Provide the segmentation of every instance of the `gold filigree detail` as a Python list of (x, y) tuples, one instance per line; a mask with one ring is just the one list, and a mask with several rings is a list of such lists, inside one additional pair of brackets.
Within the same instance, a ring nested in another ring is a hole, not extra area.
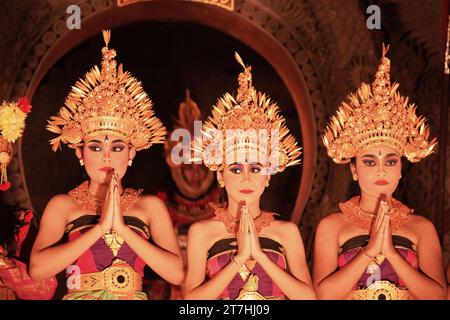
[[(357, 226), (361, 228), (369, 231), (376, 217), (376, 214), (366, 213), (360, 209), (359, 204), (360, 196), (355, 196), (346, 202), (338, 204), (344, 215)], [(409, 208), (396, 199), (392, 199), (392, 203), (393, 207), (389, 212), (390, 223), (392, 231), (395, 231), (399, 229), (407, 222), (408, 222), (413, 212), (413, 210)]]
[(251, 66), (246, 66), (239, 55), (235, 52), (235, 58), (244, 69), (238, 76), (239, 87), (236, 97), (228, 93), (218, 100), (213, 109), (212, 114), (203, 125), (201, 137), (196, 137), (193, 149), (195, 153), (193, 160), (198, 161), (202, 160), (210, 170), (222, 170), (230, 154), (235, 159), (240, 152), (254, 155), (258, 162), (276, 171), (281, 172), (287, 167), (300, 163), (301, 148), (297, 146), (297, 141), (290, 133), (285, 123), (285, 119), (280, 113), (280, 109), (277, 104), (268, 97), (265, 93), (257, 92), (253, 86), (252, 81)]
[(120, 249), (124, 242), (124, 238), (114, 231), (110, 231), (103, 235), (103, 238), (107, 246), (110, 248), (114, 255), (116, 257)]
[[(222, 222), (225, 226), (228, 232), (232, 234), (236, 233), (239, 227), (239, 219), (229, 214), (227, 209), (220, 207), (214, 203), (210, 203), (211, 208), (215, 209), (215, 218)], [(257, 234), (261, 231), (263, 227), (269, 226), (271, 222), (275, 220), (274, 216), (278, 214), (271, 212), (267, 212), (261, 211), (260, 215), (254, 219), (254, 223)]]
[[(80, 185), (68, 193), (68, 194), (73, 197), (76, 202), (84, 209), (98, 213), (100, 213), (102, 209), (103, 201), (96, 198), (89, 193), (89, 181), (85, 181)], [(124, 212), (130, 209), (143, 191), (143, 189), (136, 190), (131, 188), (126, 188), (120, 197), (120, 204), (122, 212)]]
[(143, 89), (141, 83), (128, 72), (124, 72), (121, 64), (117, 69), (116, 50), (108, 48), (110, 37), (110, 31), (106, 29), (103, 33), (105, 45), (102, 50), (101, 70), (95, 65), (83, 78), (76, 82), (65, 101), (65, 105), (59, 109), (58, 116), (51, 116), (46, 129), (59, 135), (50, 141), (53, 151), (57, 151), (61, 142), (68, 144), (72, 149), (81, 145), (84, 138), (102, 134), (111, 134), (129, 140), (130, 144), (138, 150), (146, 149), (156, 143), (164, 143), (166, 130), (159, 119), (154, 114), (153, 105), (147, 94)]
[(383, 53), (381, 62), (375, 75), (375, 79), (371, 86), (365, 83), (362, 84), (355, 94), (351, 94), (348, 98), (349, 102), (343, 102), (334, 116), (332, 116), (322, 138), (323, 143), (328, 151), (328, 155), (337, 163), (347, 163), (361, 151), (375, 145), (384, 144), (392, 147), (411, 162), (417, 162), (426, 157), (433, 152), (437, 144), (436, 138), (429, 141), (429, 128), (424, 117), (416, 115), (416, 106), (409, 103), (408, 98), (400, 95), (397, 91), (399, 83), (390, 84), (390, 61), (386, 56), (388, 49), (383, 44)]

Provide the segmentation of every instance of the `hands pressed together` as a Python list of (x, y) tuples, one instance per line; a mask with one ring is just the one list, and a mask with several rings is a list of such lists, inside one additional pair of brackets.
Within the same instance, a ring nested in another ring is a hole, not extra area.
[(366, 254), (373, 258), (380, 254), (384, 255), (389, 261), (389, 257), (396, 254), (397, 252), (392, 242), (392, 232), (390, 222), (390, 218), (388, 206), (387, 201), (383, 199), (380, 203), (379, 209), (375, 220), (371, 228), (370, 234), (370, 238), (368, 243), (364, 250)]
[(245, 203), (241, 207), (241, 217), (239, 223), (239, 228), (237, 232), (237, 237), (238, 251), (236, 257), (241, 264), (245, 263), (248, 259), (253, 259), (257, 261), (265, 255), (260, 246), (258, 235), (256, 229), (253, 218), (251, 216)]
[(119, 178), (117, 173), (113, 170), (112, 176), (105, 199), (99, 223), (102, 229), (102, 233), (105, 234), (111, 231), (111, 230), (120, 233), (126, 225), (123, 220), (120, 203), (120, 197)]

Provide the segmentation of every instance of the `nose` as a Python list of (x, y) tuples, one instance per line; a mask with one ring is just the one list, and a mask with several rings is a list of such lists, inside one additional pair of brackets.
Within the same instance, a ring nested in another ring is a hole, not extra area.
[(385, 175), (386, 173), (385, 167), (382, 161), (379, 161), (377, 175)]
[(103, 162), (107, 163), (111, 163), (111, 158), (108, 150), (107, 149), (104, 153), (103, 158)]
[(243, 180), (245, 182), (249, 181), (250, 179), (250, 170), (249, 166), (245, 165), (244, 167)]

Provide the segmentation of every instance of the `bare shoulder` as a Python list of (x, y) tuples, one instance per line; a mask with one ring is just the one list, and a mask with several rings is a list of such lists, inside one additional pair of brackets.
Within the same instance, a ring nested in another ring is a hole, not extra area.
[(188, 241), (204, 248), (210, 247), (211, 243), (216, 236), (222, 232), (219, 231), (220, 226), (220, 222), (214, 219), (204, 219), (206, 220), (201, 220), (194, 223), (189, 227), (188, 236)]
[(211, 233), (215, 233), (217, 228), (221, 223), (221, 222), (213, 218), (209, 219), (200, 220), (192, 224), (189, 229), (189, 233), (193, 235), (201, 235), (206, 236)]
[(434, 225), (430, 220), (423, 216), (416, 214), (412, 214), (410, 220), (408, 224), (411, 229), (421, 238), (433, 236), (436, 234), (436, 230)]
[(321, 219), (318, 225), (317, 229), (317, 233), (321, 232), (332, 233), (338, 232), (339, 229), (347, 222), (345, 216), (340, 212), (335, 212), (327, 215)]
[(47, 204), (43, 213), (42, 221), (52, 222), (59, 221), (63, 221), (67, 222), (70, 214), (71, 213), (78, 208), (78, 204), (76, 202), (72, 197), (67, 194), (59, 194), (52, 197)]
[(302, 243), (300, 232), (298, 226), (294, 223), (290, 221), (278, 220), (274, 220), (271, 224), (269, 229), (266, 231), (276, 240), (277, 240), (285, 246), (291, 243)]
[(166, 206), (164, 202), (159, 197), (152, 195), (143, 195), (145, 196), (140, 196), (136, 202), (136, 205), (141, 207), (147, 210), (153, 211), (152, 210), (158, 211), (162, 209), (166, 209)]
[(133, 208), (138, 209), (133, 213), (140, 218), (145, 220), (149, 224), (155, 223), (155, 221), (160, 221), (171, 220), (166, 206), (163, 200), (156, 196), (152, 195), (145, 195), (139, 197), (135, 203)]
[(67, 209), (74, 208), (78, 205), (75, 201), (70, 195), (66, 194), (59, 194), (52, 197), (47, 204), (46, 208), (44, 213), (50, 213), (55, 212), (66, 211)]
[(290, 221), (278, 220), (274, 220), (271, 224), (274, 230), (275, 231), (281, 234), (287, 234), (291, 235), (299, 233), (299, 229), (297, 225), (294, 223)]

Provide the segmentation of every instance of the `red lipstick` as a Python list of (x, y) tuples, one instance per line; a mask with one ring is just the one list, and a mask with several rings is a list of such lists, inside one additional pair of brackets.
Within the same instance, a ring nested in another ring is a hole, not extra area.
[(383, 186), (388, 184), (388, 182), (384, 180), (377, 180), (375, 183), (376, 185)]
[(254, 192), (253, 190), (249, 189), (243, 189), (238, 192), (245, 194), (250, 194)]
[(109, 173), (115, 170), (113, 169), (115, 168), (110, 167), (104, 167), (100, 168), (100, 171), (107, 172), (105, 173)]

